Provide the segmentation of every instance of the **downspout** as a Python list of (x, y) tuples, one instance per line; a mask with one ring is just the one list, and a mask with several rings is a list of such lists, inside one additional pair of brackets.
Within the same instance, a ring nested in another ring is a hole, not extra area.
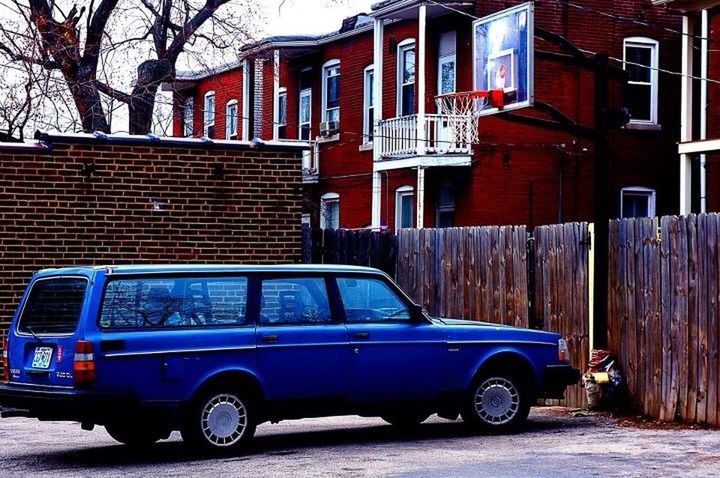
[[(701, 14), (701, 64), (700, 103), (700, 123), (699, 127), (700, 140), (707, 140), (707, 118), (708, 84), (707, 80), (708, 76), (708, 47), (709, 25), (708, 12), (705, 8)], [(706, 170), (707, 154), (700, 154), (700, 213), (707, 213), (707, 179)]]

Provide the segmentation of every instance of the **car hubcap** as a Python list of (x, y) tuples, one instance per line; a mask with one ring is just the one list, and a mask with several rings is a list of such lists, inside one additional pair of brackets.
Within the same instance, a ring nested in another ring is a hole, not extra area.
[(516, 415), (519, 409), (520, 398), (517, 390), (513, 383), (504, 378), (495, 377), (485, 380), (478, 388), (475, 395), (475, 406), (477, 414), (484, 422), (494, 425), (502, 425), (511, 421)]
[(247, 424), (247, 414), (245, 406), (239, 398), (233, 395), (227, 394), (222, 394), (214, 397), (206, 402), (202, 412), (201, 423), (203, 434), (210, 443), (216, 446), (224, 447), (233, 445), (241, 439), (245, 431)]

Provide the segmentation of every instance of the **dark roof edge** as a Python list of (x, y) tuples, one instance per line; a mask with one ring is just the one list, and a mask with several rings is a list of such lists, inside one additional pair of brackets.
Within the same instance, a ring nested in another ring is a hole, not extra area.
[(51, 148), (53, 144), (118, 144), (176, 147), (241, 150), (286, 151), (302, 151), (310, 148), (310, 144), (306, 142), (272, 141), (252, 140), (254, 141), (214, 140), (194, 138), (160, 137), (153, 135), (134, 135), (93, 133), (61, 134), (45, 133), (37, 131), (34, 138), (47, 148)]

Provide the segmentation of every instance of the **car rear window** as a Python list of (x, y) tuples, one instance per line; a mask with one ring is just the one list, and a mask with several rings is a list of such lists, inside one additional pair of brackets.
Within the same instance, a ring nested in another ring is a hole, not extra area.
[(69, 278), (40, 279), (34, 283), (24, 306), (18, 327), (18, 332), (30, 334), (67, 334), (75, 331), (79, 320), (88, 282), (86, 278)]
[(109, 282), (105, 291), (99, 327), (106, 329), (169, 328), (188, 327), (236, 326), (246, 324), (247, 278), (243, 277), (199, 278), (145, 278), (119, 279)]

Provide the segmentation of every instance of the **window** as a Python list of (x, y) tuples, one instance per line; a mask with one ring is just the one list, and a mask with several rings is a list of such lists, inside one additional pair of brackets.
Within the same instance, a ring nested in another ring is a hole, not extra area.
[(321, 207), (320, 227), (323, 229), (339, 229), (339, 195), (336, 193), (326, 193), (321, 198)]
[(312, 106), (312, 70), (308, 68), (301, 70), (299, 81), (300, 94), (299, 95), (299, 117), (298, 121), (299, 127), (299, 132), (298, 137), (302, 140), (310, 140), (311, 136)]
[(452, 31), (444, 33), (440, 36), (438, 66), (438, 86), (437, 90), (439, 95), (456, 92), (456, 32)]
[(279, 90), (278, 101), (278, 139), (285, 139), (287, 135), (286, 127), (287, 125), (287, 92), (286, 88), (282, 88)]
[(642, 217), (654, 217), (656, 207), (656, 191), (651, 189), (642, 187), (628, 187), (621, 190), (621, 209), (623, 218)]
[(402, 228), (414, 228), (414, 197), (413, 188), (410, 186), (402, 186), (396, 190), (396, 201), (395, 206), (396, 210), (395, 221), (395, 226), (396, 232)]
[(338, 278), (337, 282), (346, 317), (347, 323), (392, 321), (396, 320), (407, 321), (411, 319), (411, 313), (406, 303), (383, 281), (379, 279), (357, 278)]
[(193, 104), (194, 102), (192, 97), (190, 97), (185, 99), (182, 106), (182, 133), (183, 137), (192, 137), (194, 128), (193, 127)]
[(226, 111), (225, 115), (226, 119), (226, 139), (237, 139), (238, 128), (238, 107), (237, 100), (229, 100), (226, 106)]
[(414, 115), (415, 111), (415, 81), (416, 75), (415, 62), (415, 40), (405, 40), (398, 45), (398, 87), (397, 108), (398, 116)]
[(259, 322), (263, 324), (275, 325), (290, 324), (319, 324), (332, 322), (325, 282), (324, 278), (282, 278), (262, 280), (262, 287), (261, 308)]
[(214, 91), (210, 91), (205, 94), (204, 99), (204, 106), (203, 110), (204, 112), (203, 116), (204, 120), (204, 127), (203, 131), (205, 136), (209, 138), (213, 138), (214, 134), (215, 116), (215, 95)]
[(436, 227), (441, 228), (446, 228), (453, 227), (454, 223), (455, 205), (455, 186), (450, 182), (441, 183), (439, 190), (436, 214)]
[(628, 71), (629, 77), (625, 101), (631, 115), (631, 123), (652, 124), (658, 124), (658, 71), (659, 45), (657, 41), (648, 38), (638, 37), (625, 38), (624, 45), (624, 69)]
[(78, 323), (83, 304), (88, 282), (86, 278), (72, 277), (62, 277), (64, 278), (40, 279), (35, 282), (32, 287), (23, 309), (18, 328), (19, 333), (32, 334), (65, 334), (74, 332)]
[(363, 143), (372, 143), (374, 130), (374, 72), (372, 64), (366, 68), (364, 72), (364, 98), (363, 121)]
[(243, 277), (226, 277), (222, 278), (142, 278), (113, 280), (108, 285), (104, 296), (100, 324), (102, 329), (118, 329), (232, 326), (246, 325), (247, 279)]
[(331, 60), (323, 65), (323, 122), (335, 121), (339, 121), (340, 117), (340, 64), (339, 60)]

